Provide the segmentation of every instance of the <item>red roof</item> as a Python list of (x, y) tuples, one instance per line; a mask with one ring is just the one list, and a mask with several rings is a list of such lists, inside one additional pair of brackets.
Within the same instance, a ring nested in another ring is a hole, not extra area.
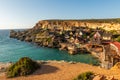
[(118, 48), (119, 51), (120, 49), (120, 42), (110, 42), (113, 44)]

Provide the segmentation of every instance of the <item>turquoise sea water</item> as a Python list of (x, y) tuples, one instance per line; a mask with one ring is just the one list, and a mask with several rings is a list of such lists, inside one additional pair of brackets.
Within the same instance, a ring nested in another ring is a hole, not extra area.
[(83, 54), (71, 55), (69, 54), (65, 51), (59, 51), (58, 49), (54, 49), (50, 48), (39, 47), (31, 43), (24, 42), (14, 39), (9, 38), (9, 30), (0, 30), (0, 62), (14, 62), (21, 58), (22, 57), (26, 56), (32, 58), (34, 60), (58, 60), (73, 61), (77, 62), (90, 63), (96, 63), (97, 61), (97, 60), (93, 58), (90, 54)]

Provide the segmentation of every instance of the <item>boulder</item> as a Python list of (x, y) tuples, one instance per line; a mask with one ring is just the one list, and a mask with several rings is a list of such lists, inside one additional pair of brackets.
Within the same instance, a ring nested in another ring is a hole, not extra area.
[(27, 36), (25, 39), (26, 42), (32, 42), (32, 41), (31, 37)]
[(117, 80), (113, 77), (115, 76), (109, 76), (105, 79), (108, 80)]
[(118, 62), (110, 69), (113, 70), (120, 70), (120, 62)]
[(10, 38), (16, 38), (16, 36), (17, 32), (13, 30), (11, 30), (10, 33)]
[(94, 77), (93, 80), (107, 80), (104, 78), (106, 77), (102, 75), (98, 75)]

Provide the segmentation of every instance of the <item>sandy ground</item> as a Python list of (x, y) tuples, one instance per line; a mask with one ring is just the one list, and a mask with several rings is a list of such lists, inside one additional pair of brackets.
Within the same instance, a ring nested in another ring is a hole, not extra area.
[(41, 69), (39, 69), (34, 73), (31, 75), (24, 77), (20, 77), (7, 79), (5, 75), (5, 73), (0, 73), (0, 80), (71, 80), (77, 76), (79, 74), (83, 72), (89, 71), (93, 71), (95, 73), (109, 76), (113, 76), (117, 79), (120, 80), (120, 71), (118, 70), (109, 70), (103, 69), (97, 66), (94, 66), (82, 63), (77, 63), (73, 64), (65, 62), (61, 62), (51, 61), (52, 62), (48, 62), (44, 64), (42, 64)]

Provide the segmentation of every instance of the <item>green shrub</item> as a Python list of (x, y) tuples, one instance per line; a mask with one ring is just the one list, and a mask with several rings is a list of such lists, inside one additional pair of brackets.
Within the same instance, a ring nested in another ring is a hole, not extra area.
[(40, 64), (36, 64), (38, 63), (34, 61), (27, 57), (24, 57), (22, 58), (17, 62), (8, 68), (7, 73), (7, 77), (11, 77), (24, 76), (28, 75), (32, 73), (41, 66), (38, 65)]
[(116, 39), (116, 41), (120, 42), (120, 37), (119, 35)]
[(87, 72), (83, 73), (77, 76), (78, 77), (73, 80), (92, 80), (94, 76), (94, 73), (92, 72)]

